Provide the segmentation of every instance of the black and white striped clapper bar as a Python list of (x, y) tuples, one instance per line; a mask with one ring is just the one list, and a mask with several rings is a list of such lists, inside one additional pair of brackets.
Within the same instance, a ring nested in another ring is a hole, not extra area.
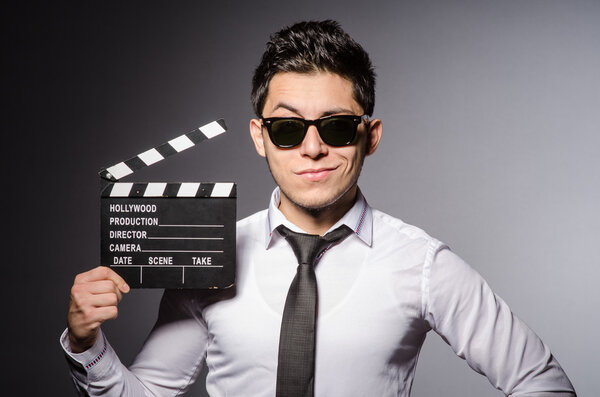
[(162, 145), (143, 152), (130, 159), (99, 171), (104, 185), (101, 194), (101, 264), (110, 267), (118, 273), (134, 288), (185, 288), (218, 289), (230, 287), (235, 282), (236, 238), (236, 184), (229, 182), (224, 183), (118, 182), (121, 178), (191, 147), (204, 140), (212, 138), (225, 132), (227, 126), (222, 118), (169, 141)]

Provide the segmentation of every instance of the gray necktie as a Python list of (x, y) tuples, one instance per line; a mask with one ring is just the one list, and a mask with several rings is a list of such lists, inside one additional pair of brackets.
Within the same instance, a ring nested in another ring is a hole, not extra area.
[(319, 257), (328, 247), (353, 233), (352, 229), (344, 225), (323, 236), (298, 233), (292, 231), (281, 224), (276, 230), (290, 243), (299, 263), (296, 274), (289, 288), (284, 308), (280, 335), (276, 393), (276, 397), (314, 397), (314, 372), (317, 305), (317, 284), (314, 269), (314, 264)]

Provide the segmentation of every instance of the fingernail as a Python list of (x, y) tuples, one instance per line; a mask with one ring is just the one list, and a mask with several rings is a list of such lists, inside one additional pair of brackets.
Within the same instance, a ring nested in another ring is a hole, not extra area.
[(125, 282), (122, 286), (122, 292), (126, 293), (130, 291), (130, 288), (128, 284), (126, 283)]

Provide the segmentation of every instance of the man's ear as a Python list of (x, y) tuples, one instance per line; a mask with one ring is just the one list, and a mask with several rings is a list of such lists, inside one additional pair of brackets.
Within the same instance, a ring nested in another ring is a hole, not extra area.
[(366, 146), (366, 150), (365, 152), (367, 156), (373, 154), (376, 150), (378, 146), (381, 139), (382, 133), (382, 123), (380, 119), (374, 119), (369, 122), (369, 131), (367, 135)]
[(265, 157), (264, 139), (262, 131), (262, 122), (258, 119), (251, 119), (249, 126), (250, 134), (255, 146), (256, 151), (260, 156)]

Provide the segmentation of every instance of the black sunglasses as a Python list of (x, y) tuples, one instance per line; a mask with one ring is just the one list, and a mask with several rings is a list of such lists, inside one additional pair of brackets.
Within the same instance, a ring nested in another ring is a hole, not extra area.
[(316, 126), (318, 132), (322, 140), (328, 145), (338, 147), (352, 144), (356, 136), (358, 125), (363, 121), (367, 120), (365, 115), (361, 116), (351, 115), (336, 115), (324, 117), (316, 120), (310, 120), (294, 117), (281, 117), (265, 118), (261, 117), (262, 122), (267, 129), (270, 138), (274, 145), (281, 148), (291, 148), (300, 144), (305, 138), (308, 128), (312, 125)]

